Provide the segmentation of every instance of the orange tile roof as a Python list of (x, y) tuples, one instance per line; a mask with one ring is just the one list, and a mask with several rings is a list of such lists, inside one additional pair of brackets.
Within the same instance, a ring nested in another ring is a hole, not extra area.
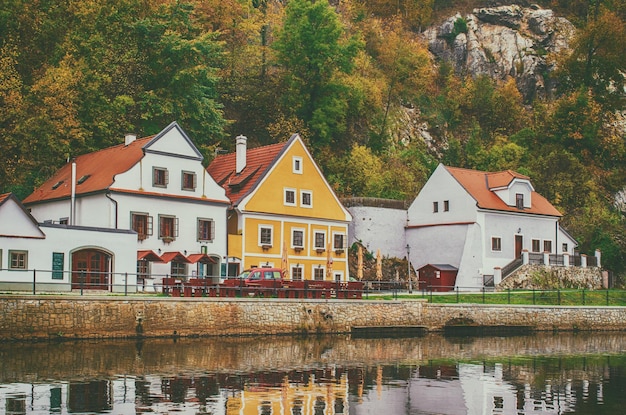
[[(121, 144), (101, 150), (76, 157), (76, 180), (80, 181), (83, 176), (88, 178), (81, 183), (76, 185), (76, 195), (91, 193), (108, 189), (114, 181), (115, 175), (125, 172), (137, 163), (144, 155), (143, 148), (154, 136), (137, 139), (128, 145)], [(65, 165), (22, 202), (26, 204), (71, 197), (71, 161)]]
[(215, 260), (208, 255), (204, 253), (197, 253), (195, 254), (190, 254), (186, 257), (191, 263), (195, 263), (199, 262), (204, 264), (211, 263), (215, 264), (216, 262)]
[(247, 195), (252, 191), (269, 170), (276, 160), (294, 139), (297, 135), (293, 135), (287, 142), (278, 143), (246, 150), (246, 167), (238, 174), (235, 173), (236, 165), (236, 152), (217, 156), (210, 164), (207, 168), (208, 173), (213, 177), (216, 182), (226, 190), (226, 196), (230, 199), (231, 203), (235, 206)]
[(183, 254), (177, 251), (169, 251), (171, 252), (166, 252), (161, 255), (160, 257), (162, 261), (163, 262), (168, 263), (172, 261), (187, 263), (191, 263)]
[(535, 191), (531, 192), (531, 208), (519, 209), (515, 206), (508, 206), (492, 189), (507, 187), (515, 178), (520, 179), (529, 180), (528, 177), (509, 170), (505, 171), (492, 173), (446, 166), (445, 168), (476, 201), (479, 208), (506, 211), (555, 216), (563, 216), (549, 201)]
[(0, 205), (9, 197), (11, 193), (6, 193), (4, 194), (0, 194)]

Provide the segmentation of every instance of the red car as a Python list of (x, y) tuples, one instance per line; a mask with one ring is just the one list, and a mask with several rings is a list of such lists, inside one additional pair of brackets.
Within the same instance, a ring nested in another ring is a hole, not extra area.
[(246, 286), (281, 287), (283, 280), (283, 271), (278, 268), (253, 268), (243, 272), (243, 273), (238, 276), (239, 279), (243, 279)]

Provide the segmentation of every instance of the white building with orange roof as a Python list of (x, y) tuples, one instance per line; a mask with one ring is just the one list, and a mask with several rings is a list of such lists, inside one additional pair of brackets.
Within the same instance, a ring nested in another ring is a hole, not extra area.
[[(433, 173), (409, 208), (407, 214), (406, 241), (411, 253), (411, 263), (417, 270), (429, 264), (444, 265), (458, 270), (454, 287), (461, 289), (474, 289), (484, 287), (486, 281), (495, 277), (494, 283), (498, 285), (498, 271), (517, 258), (521, 258), (523, 252), (552, 255), (557, 254), (573, 255), (577, 242), (560, 227), (559, 221), (562, 215), (551, 203), (535, 191), (529, 177), (512, 171), (488, 172), (449, 167), (440, 164)], [(420, 283), (437, 287), (437, 275), (429, 275), (427, 279), (420, 277)]]
[[(157, 135), (143, 138), (127, 135), (124, 143), (95, 152), (79, 156), (64, 166), (22, 202), (39, 222), (111, 229), (133, 230), (137, 233), (135, 249), (138, 276), (156, 277), (157, 282), (164, 276), (181, 275), (218, 276), (222, 262), (226, 254), (226, 214), (229, 202), (224, 190), (206, 172), (202, 164), (203, 156), (178, 124), (174, 121)], [(93, 270), (109, 271), (112, 253), (102, 248), (94, 241), (92, 246), (87, 245), (68, 253), (72, 270), (82, 271), (89, 276)], [(174, 259), (166, 263), (160, 260), (161, 256)]]

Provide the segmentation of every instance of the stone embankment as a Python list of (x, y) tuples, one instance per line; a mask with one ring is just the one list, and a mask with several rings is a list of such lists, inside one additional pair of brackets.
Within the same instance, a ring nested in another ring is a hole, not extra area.
[(105, 297), (31, 296), (0, 296), (0, 340), (153, 337), (178, 337), (294, 334), (349, 333), (353, 327), (405, 326), (410, 327), (421, 326), (430, 331), (440, 331), (452, 324), (487, 326), (522, 326), (541, 331), (550, 330), (626, 330), (626, 307), (513, 306), (509, 305), (429, 304), (421, 301), (331, 300), (222, 299)]

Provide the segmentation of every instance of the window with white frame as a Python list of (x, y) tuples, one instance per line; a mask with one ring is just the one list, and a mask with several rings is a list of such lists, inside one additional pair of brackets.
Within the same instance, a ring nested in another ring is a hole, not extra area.
[(301, 174), (303, 173), (302, 158), (303, 157), (295, 156), (292, 159), (293, 164), (292, 165), (292, 169), (293, 173), (297, 174)]
[(131, 227), (138, 235), (138, 240), (144, 240), (153, 234), (153, 218), (148, 213), (136, 212), (131, 212)]
[(552, 251), (552, 241), (550, 240), (544, 240), (544, 252), (551, 253)]
[(16, 250), (9, 250), (9, 269), (20, 270), (26, 270), (28, 266), (28, 251)]
[(303, 190), (301, 192), (301, 206), (304, 207), (308, 207), (308, 208), (312, 207), (312, 192)]
[(499, 237), (492, 237), (491, 242), (491, 247), (492, 251), (501, 251), (502, 247), (501, 246), (501, 238)]
[(178, 219), (174, 216), (164, 215), (159, 215), (159, 238), (165, 241), (171, 241), (178, 237), (178, 233), (179, 225)]
[(285, 188), (284, 191), (284, 205), (289, 206), (296, 206), (296, 191), (295, 189)]
[(181, 189), (184, 190), (195, 190), (196, 186), (196, 175), (194, 172), (186, 171), (182, 171), (181, 184)]
[(341, 233), (334, 233), (333, 236), (333, 249), (336, 250), (341, 250), (345, 249), (345, 234)]
[[(567, 243), (563, 243), (562, 246), (562, 252), (566, 253), (567, 251), (568, 253), (568, 245)], [(1, 255), (0, 256), (1, 259)], [(0, 253), (1, 254), (1, 251)]]
[(304, 229), (292, 229), (292, 245), (291, 247), (295, 249), (303, 249), (304, 247)]
[(303, 280), (303, 270), (302, 266), (295, 265), (297, 266), (291, 266), (291, 279), (296, 281), (300, 281)]
[(259, 228), (259, 245), (262, 246), (272, 246), (273, 244), (273, 227), (269, 225), (260, 225)]
[(535, 253), (539, 253), (541, 248), (541, 244), (539, 239), (533, 239), (531, 242), (531, 251)]
[(326, 245), (325, 238), (326, 240), (326, 236), (325, 232), (319, 231), (315, 231), (314, 234), (314, 248), (317, 250), (321, 250), (325, 249)]
[(153, 167), (153, 186), (156, 187), (167, 187), (168, 182), (169, 180), (169, 176), (168, 171), (166, 168), (158, 167)]
[(172, 261), (171, 264), (171, 275), (172, 277), (181, 276), (186, 276), (187, 274), (187, 266), (185, 263), (181, 262)]
[(517, 193), (516, 196), (516, 207), (519, 209), (523, 209), (524, 207), (524, 195), (521, 193)]
[(325, 268), (318, 266), (313, 269), (313, 272), (314, 280), (318, 280), (318, 281), (326, 279), (325, 278)]
[(343, 273), (338, 271), (335, 271), (334, 273), (333, 271), (334, 281), (342, 281), (343, 279)]
[(215, 238), (215, 224), (212, 219), (198, 218), (197, 226), (198, 236), (198, 241), (213, 241)]

